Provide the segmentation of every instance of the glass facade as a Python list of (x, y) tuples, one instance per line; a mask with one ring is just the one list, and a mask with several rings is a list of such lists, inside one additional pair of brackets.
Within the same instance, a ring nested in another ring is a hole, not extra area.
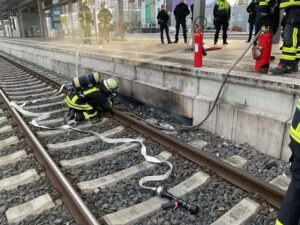
[[(99, 12), (101, 3), (105, 2), (107, 9), (113, 14), (113, 28), (117, 26), (119, 20), (118, 15), (118, 2), (123, 1), (124, 27), (127, 32), (158, 32), (158, 26), (156, 17), (162, 4), (166, 5), (167, 10), (171, 17), (171, 26), (175, 27), (175, 20), (173, 14), (174, 9), (180, 0), (102, 0), (89, 0), (88, 5), (92, 13), (94, 23), (92, 27), (92, 35), (95, 36), (98, 32), (98, 18), (97, 16)], [(79, 6), (79, 2), (73, 3), (45, 11), (46, 21), (49, 37), (80, 37), (82, 33), (78, 17)], [(232, 8), (230, 26), (229, 30), (240, 31), (247, 31), (248, 23), (247, 24), (248, 14), (246, 11), (247, 6), (251, 0), (228, 0), (230, 3)], [(213, 8), (216, 0), (206, 0), (206, 10), (207, 25), (206, 30), (214, 30), (213, 21)], [(189, 7), (195, 0), (185, 0)], [(192, 26), (189, 19), (187, 21), (188, 26)]]

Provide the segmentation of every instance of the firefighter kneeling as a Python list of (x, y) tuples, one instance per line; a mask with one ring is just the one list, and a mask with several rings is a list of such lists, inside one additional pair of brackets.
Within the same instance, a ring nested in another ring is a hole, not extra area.
[[(77, 121), (81, 121), (89, 119), (95, 116), (100, 112), (102, 112), (111, 109), (113, 104), (111, 100), (114, 94), (112, 91), (118, 88), (118, 82), (114, 79), (99, 80), (99, 76), (95, 76), (91, 75), (77, 78), (74, 79), (72, 86), (69, 92), (64, 101), (69, 108), (68, 116), (67, 120), (69, 121), (73, 120)], [(85, 84), (82, 85), (81, 86), (80, 82)]]

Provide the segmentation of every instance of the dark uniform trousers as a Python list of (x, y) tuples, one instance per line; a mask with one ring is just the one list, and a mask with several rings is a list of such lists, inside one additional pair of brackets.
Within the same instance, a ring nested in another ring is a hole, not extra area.
[(249, 21), (249, 35), (248, 40), (251, 41), (254, 27), (255, 25), (255, 21), (251, 21), (250, 23)]
[(291, 137), (291, 141), (289, 145), (292, 152), (292, 155), (290, 159), (291, 165), (291, 182), (288, 188), (287, 192), (280, 209), (278, 215), (275, 225), (300, 225), (300, 220), (299, 222), (300, 216), (300, 98), (297, 99), (297, 105), (296, 109), (289, 132)]
[(299, 219), (300, 217), (300, 144), (296, 143), (293, 139), (290, 144), (291, 145), (289, 145), (292, 152), (291, 163), (292, 163), (291, 168), (292, 177), (291, 178), (291, 182), (289, 186), (285, 197), (278, 214), (278, 220), (276, 221), (276, 225), (300, 225)]
[(171, 40), (169, 34), (169, 27), (167, 23), (165, 22), (161, 22), (160, 24), (160, 28), (161, 42), (164, 43), (164, 37), (163, 32), (165, 31), (168, 42), (169, 43), (171, 43)]
[(226, 42), (227, 38), (227, 32), (229, 25), (229, 21), (226, 19), (217, 19), (215, 22), (215, 26), (216, 30), (214, 38), (214, 39), (215, 44), (218, 40), (219, 36), (219, 34), (222, 27), (223, 35), (223, 42)]
[(175, 41), (178, 41), (179, 34), (179, 30), (180, 26), (181, 26), (183, 30), (183, 35), (185, 43), (187, 40), (187, 32), (186, 19), (184, 18), (178, 18), (176, 21), (176, 30)]
[(299, 62), (300, 56), (300, 7), (298, 8), (293, 8), (287, 9), (286, 24), (285, 29), (284, 27), (283, 46), (282, 53), (280, 61), (283, 65), (292, 66)]

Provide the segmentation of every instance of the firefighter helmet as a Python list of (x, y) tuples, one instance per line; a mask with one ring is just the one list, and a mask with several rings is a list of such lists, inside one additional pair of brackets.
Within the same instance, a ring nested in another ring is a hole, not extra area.
[(88, 0), (81, 0), (82, 5), (83, 4), (87, 4)]
[(117, 88), (118, 88), (118, 84), (117, 80), (110, 78), (103, 81), (103, 82), (106, 88), (111, 91)]

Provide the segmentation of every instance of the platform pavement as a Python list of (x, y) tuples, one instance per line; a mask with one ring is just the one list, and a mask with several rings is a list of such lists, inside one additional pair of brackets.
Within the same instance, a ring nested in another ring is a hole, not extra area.
[[(9, 40), (18, 42), (35, 43), (33, 44), (51, 47), (56, 47), (84, 52), (102, 53), (108, 56), (123, 56), (134, 59), (150, 59), (168, 62), (182, 63), (183, 65), (193, 67), (193, 51), (190, 50), (191, 45), (184, 44), (181, 35), (179, 43), (175, 44), (161, 44), (159, 34), (135, 34), (133, 35), (128, 35), (124, 41), (112, 41), (109, 43), (99, 44), (97, 40), (93, 37), (92, 45), (83, 45), (79, 39), (44, 39), (40, 38), (28, 39), (30, 38), (22, 39), (19, 38), (7, 39), (2, 38), (2, 40)], [(233, 34), (231, 39), (229, 33), (228, 45), (223, 45), (221, 38), (217, 46), (222, 48), (221, 50), (209, 51), (207, 56), (204, 58), (203, 67), (213, 68), (229, 69), (242, 53), (250, 44), (245, 42), (246, 35)], [(246, 55), (237, 66), (234, 70), (245, 72), (254, 72), (254, 61), (252, 57), (250, 49)], [(271, 62), (271, 67), (275, 67), (279, 60), (280, 56), (279, 44), (274, 44), (272, 53), (276, 58), (275, 62)], [(207, 38), (204, 38), (204, 44), (205, 48), (214, 46), (211, 34), (207, 34)], [(285, 76), (287, 77), (300, 78), (300, 72)], [(260, 74), (254, 73), (253, 76), (256, 76)]]

